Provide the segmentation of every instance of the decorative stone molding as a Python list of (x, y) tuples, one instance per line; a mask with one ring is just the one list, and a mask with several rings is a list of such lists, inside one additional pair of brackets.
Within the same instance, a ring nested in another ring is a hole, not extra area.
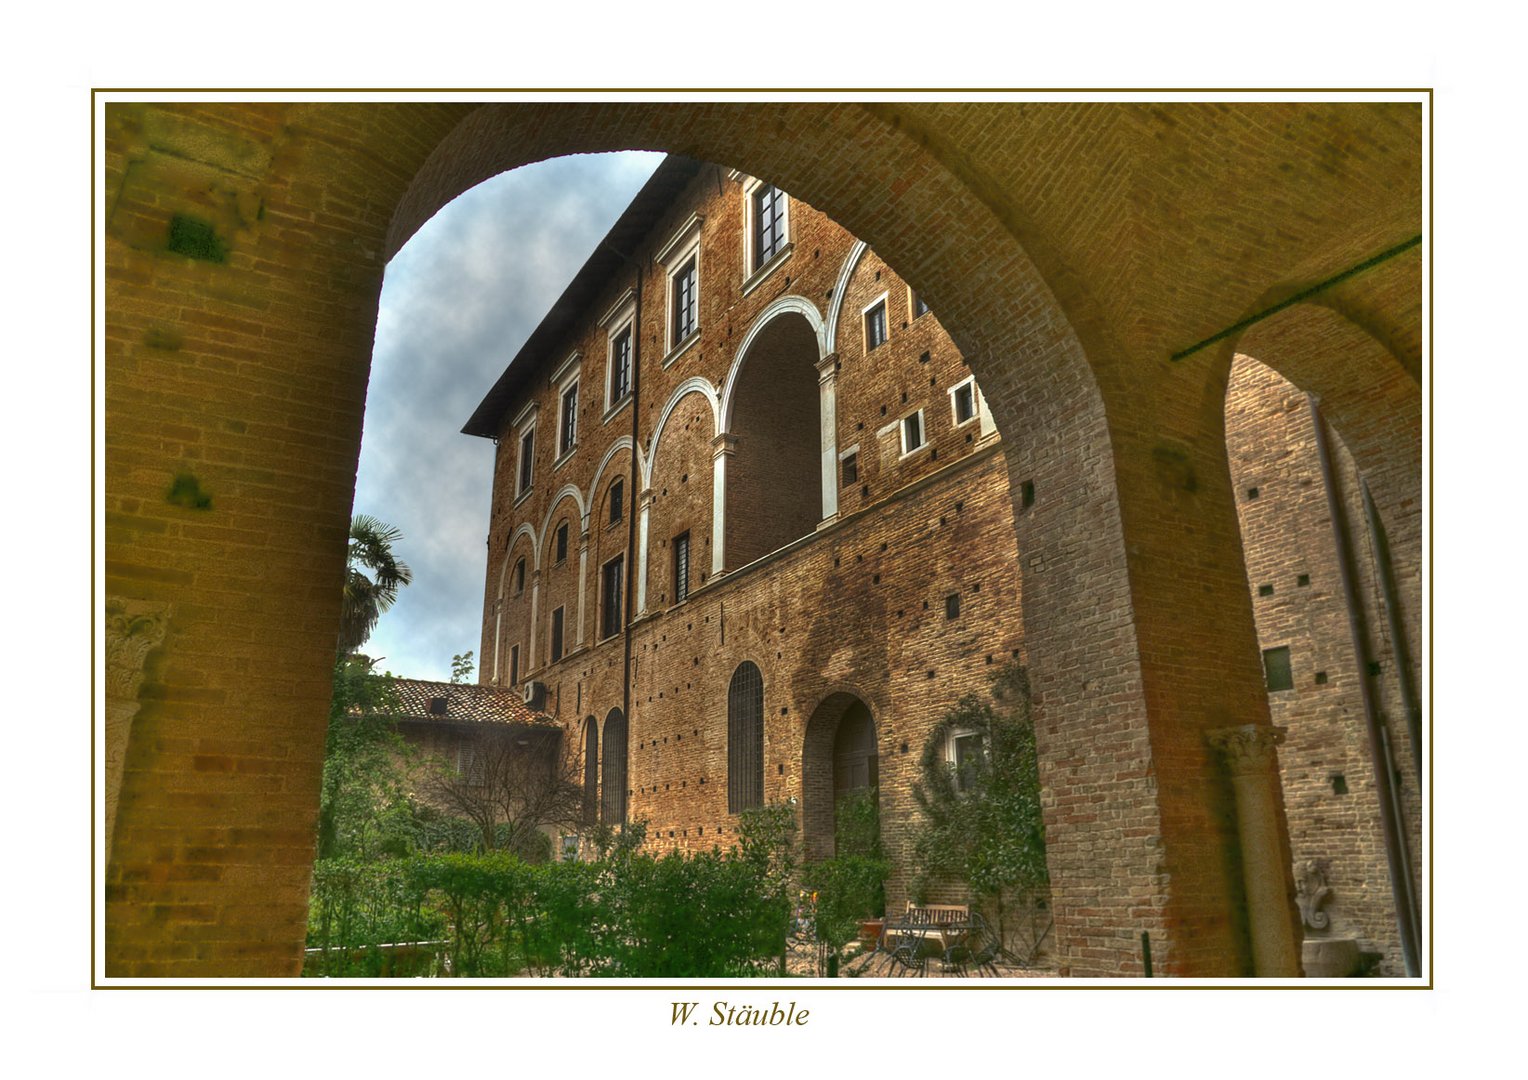
[(105, 609), (105, 782), (104, 803), (107, 857), (110, 858), (118, 800), (133, 720), (140, 709), (138, 698), (149, 653), (164, 642), (168, 627), (170, 607), (162, 603), (107, 597)]
[(1211, 730), (1205, 734), (1211, 746), (1223, 754), (1232, 776), (1252, 774), (1271, 774), (1277, 767), (1276, 747), (1284, 742), (1288, 729), (1269, 725), (1245, 725), (1236, 727)]
[(1323, 859), (1300, 860), (1294, 863), (1293, 872), (1296, 888), (1296, 897), (1303, 923), (1308, 928), (1319, 931), (1327, 930), (1330, 926), (1330, 914), (1320, 909), (1330, 899), (1331, 893), (1326, 874), (1327, 861)]

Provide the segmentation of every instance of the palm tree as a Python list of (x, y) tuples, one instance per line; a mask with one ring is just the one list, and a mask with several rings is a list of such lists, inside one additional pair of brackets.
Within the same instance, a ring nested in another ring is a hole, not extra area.
[(396, 600), (398, 590), (412, 581), (411, 569), (393, 553), (391, 546), (403, 538), (400, 530), (368, 515), (357, 515), (352, 519), (338, 650), (342, 655), (355, 652), (368, 639), (379, 618)]

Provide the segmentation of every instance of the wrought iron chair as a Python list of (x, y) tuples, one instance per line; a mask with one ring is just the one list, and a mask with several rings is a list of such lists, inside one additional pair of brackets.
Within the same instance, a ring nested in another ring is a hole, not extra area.
[(964, 977), (973, 968), (996, 977), (999, 973), (995, 963), (1001, 948), (1001, 943), (980, 914), (973, 912), (970, 917), (970, 927), (959, 939), (944, 950), (942, 961), (942, 970)]

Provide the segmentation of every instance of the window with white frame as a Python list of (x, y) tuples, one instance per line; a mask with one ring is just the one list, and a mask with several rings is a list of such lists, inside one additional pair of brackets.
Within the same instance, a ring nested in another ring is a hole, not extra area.
[(604, 383), (605, 397), (604, 404), (606, 421), (629, 398), (632, 386), (633, 364), (636, 341), (636, 311), (634, 290), (628, 289), (616, 301), (600, 321), (600, 326), (607, 330), (607, 362)]
[(576, 378), (561, 390), (561, 406), (559, 414), (559, 457), (564, 458), (575, 450), (577, 438), (578, 382)]
[(535, 427), (532, 423), (519, 435), (519, 456), (517, 476), (516, 498), (520, 497), (531, 489), (534, 477), (534, 445)]
[(979, 419), (979, 392), (973, 376), (969, 377), (948, 390), (950, 396), (954, 425), (958, 427)]
[(770, 264), (783, 256), (790, 244), (789, 221), (789, 197), (775, 185), (757, 179), (746, 182), (744, 190), (747, 219), (745, 237), (745, 292), (754, 284), (753, 275), (770, 268)]
[(864, 348), (867, 353), (888, 341), (888, 329), (886, 303), (886, 297), (884, 293), (880, 298), (864, 309), (863, 317), (864, 335)]
[(910, 288), (909, 293), (911, 313), (913, 319), (917, 319), (930, 311), (929, 305), (924, 300), (922, 296), (917, 291)]
[(668, 333), (665, 338), (669, 349), (663, 363), (671, 362), (696, 339), (699, 331), (699, 313), (701, 234), (702, 216), (693, 214), (654, 258), (666, 268)]
[(925, 444), (925, 435), (923, 410), (920, 409), (902, 418), (900, 424), (901, 446), (901, 453), (904, 457), (915, 452)]
[(946, 744), (946, 759), (951, 770), (956, 791), (965, 792), (972, 790), (986, 756), (985, 742), (981, 733), (967, 729), (955, 729), (950, 732)]

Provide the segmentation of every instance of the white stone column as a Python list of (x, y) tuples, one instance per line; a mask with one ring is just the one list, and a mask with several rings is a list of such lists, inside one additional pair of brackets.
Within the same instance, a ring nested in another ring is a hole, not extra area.
[(726, 475), (726, 460), (736, 452), (737, 440), (735, 436), (724, 433), (713, 439), (713, 494), (711, 560), (711, 581), (723, 575), (725, 571), (725, 511), (727, 498)]
[(579, 544), (578, 618), (575, 637), (576, 645), (581, 646), (584, 640), (587, 582), (587, 563), (590, 538), (588, 531), (584, 530), (580, 533)]
[(836, 394), (836, 376), (838, 357), (836, 352), (827, 355), (818, 362), (820, 399), (821, 492), (822, 510), (820, 527), (836, 520), (838, 509), (838, 480)]
[(532, 574), (531, 611), (529, 638), (527, 646), (527, 659), (526, 672), (535, 670), (537, 658), (537, 642), (539, 630), (539, 594), (541, 571), (537, 568)]
[(1232, 780), (1256, 976), (1263, 977), (1300, 977), (1301, 946), (1296, 929), (1298, 921), (1289, 886), (1290, 870), (1280, 825), (1276, 790), (1277, 760), (1275, 747), (1284, 740), (1286, 729), (1269, 725), (1246, 725), (1207, 732), (1208, 742), (1223, 755)]
[(638, 522), (635, 613), (640, 616), (646, 613), (650, 508), (654, 500), (654, 493), (650, 487), (640, 493), (638, 501)]

